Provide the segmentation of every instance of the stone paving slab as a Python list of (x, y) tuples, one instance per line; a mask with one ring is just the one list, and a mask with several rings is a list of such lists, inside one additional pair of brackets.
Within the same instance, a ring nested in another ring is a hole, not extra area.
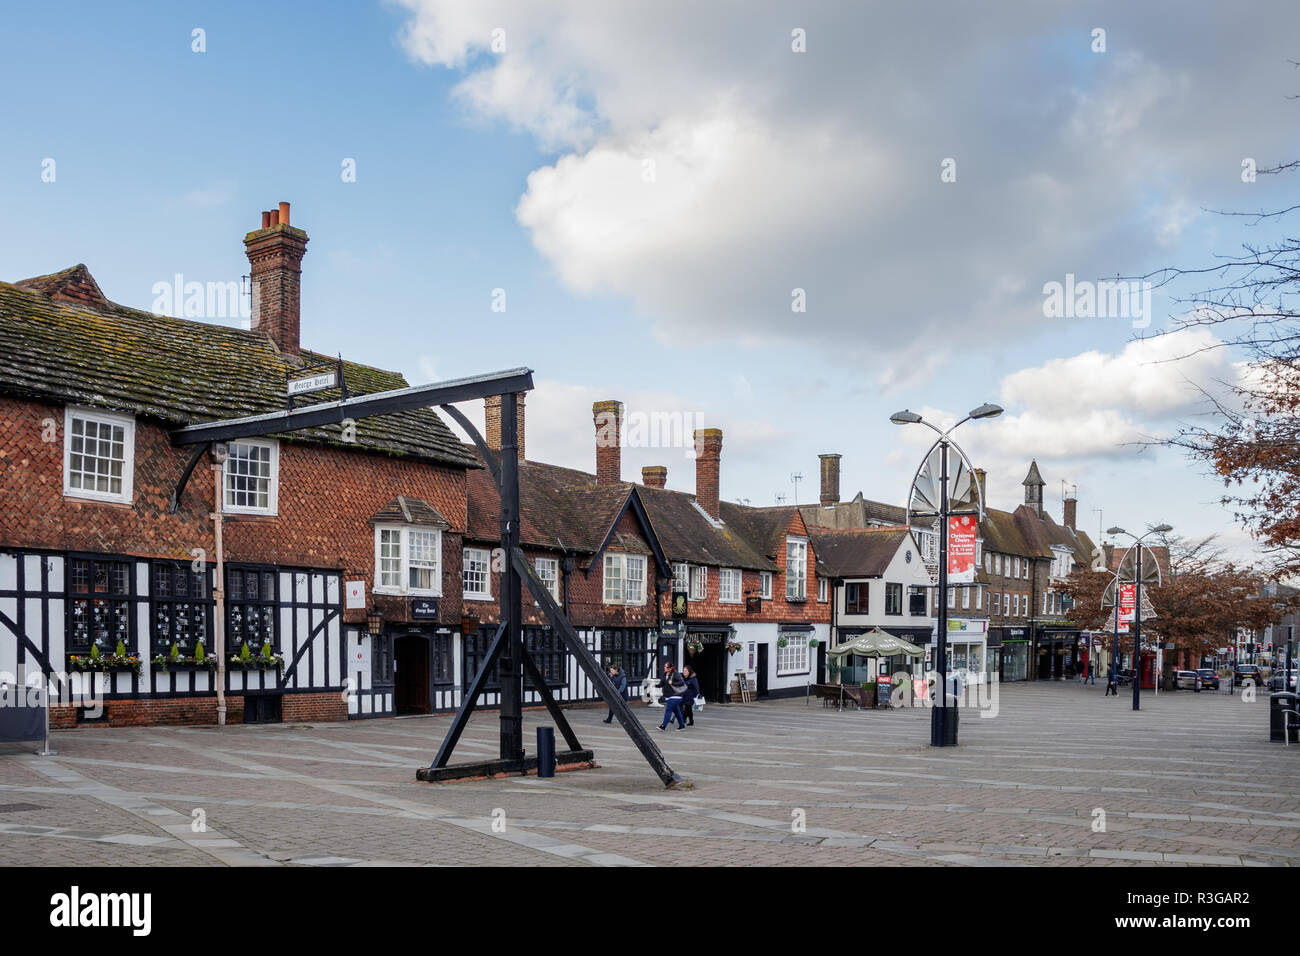
[[(693, 865), (1150, 866), (1288, 866), (1300, 860), (1300, 750), (1267, 742), (1267, 698), (1249, 704), (1227, 695), (1147, 694), (1140, 712), (1092, 687), (1042, 683), (1001, 686), (997, 718), (964, 710), (958, 749), (930, 749), (928, 711), (836, 712), (795, 700), (706, 707), (689, 732), (652, 732), (673, 767), (693, 784), (690, 789), (664, 790), (618, 726), (603, 725), (603, 709), (575, 708), (569, 719), (602, 768), (541, 779), (533, 777), (430, 785), (415, 783), (414, 771), (432, 757), (451, 717), (217, 728), (84, 728), (54, 734), (55, 757), (37, 758), (30, 747), (0, 745), (0, 865), (596, 866)], [(493, 756), (498, 728), (491, 712), (476, 714), (465, 734), (461, 760)], [(526, 712), (525, 740), (530, 744), (545, 712)], [(660, 713), (639, 709), (642, 722), (653, 728)], [(194, 830), (195, 810), (202, 811), (206, 829)]]

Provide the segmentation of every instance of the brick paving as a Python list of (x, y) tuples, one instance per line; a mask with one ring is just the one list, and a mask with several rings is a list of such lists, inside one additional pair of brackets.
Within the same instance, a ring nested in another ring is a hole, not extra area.
[[(0, 865), (677, 865), (686, 858), (700, 865), (1288, 866), (1300, 860), (1300, 747), (1268, 742), (1268, 696), (1251, 703), (1219, 693), (1143, 694), (1143, 711), (1132, 713), (1128, 696), (1104, 699), (1101, 688), (1058, 683), (1004, 685), (992, 720), (964, 710), (959, 749), (930, 749), (927, 711), (837, 712), (800, 699), (704, 708), (694, 729), (657, 732), (658, 711), (636, 710), (690, 788), (665, 790), (617, 726), (600, 723), (604, 709), (571, 710), (569, 718), (602, 767), (543, 780), (533, 777), (434, 785), (415, 783), (414, 769), (430, 761), (450, 717), (218, 728), (86, 728), (54, 734), (55, 757), (37, 757), (28, 745), (0, 745)], [(471, 760), (495, 755), (496, 714), (482, 713), (473, 719), (457, 757)], [(546, 719), (545, 711), (528, 711), (526, 742)]]

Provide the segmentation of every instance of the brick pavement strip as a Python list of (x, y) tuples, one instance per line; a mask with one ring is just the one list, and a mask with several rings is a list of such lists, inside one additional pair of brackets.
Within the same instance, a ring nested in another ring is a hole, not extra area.
[[(920, 709), (889, 713), (828, 711), (793, 700), (707, 708), (690, 732), (660, 736), (665, 755), (694, 789), (664, 791), (619, 728), (602, 725), (597, 709), (574, 709), (569, 717), (602, 766), (594, 771), (438, 785), (415, 784), (414, 769), (431, 758), (450, 716), (324, 724), (190, 728), (83, 728), (56, 734), (57, 757), (39, 759), (22, 747), (0, 746), (0, 865), (627, 865), (680, 863), (671, 838), (684, 838), (697, 865), (1183, 866), (1288, 866), (1300, 861), (1300, 752), (1267, 742), (1267, 703), (1188, 693), (1147, 695), (1140, 713), (1092, 688), (1046, 683), (1002, 686), (997, 718), (963, 714), (961, 747), (949, 751), (928, 748), (928, 713)], [(492, 755), (496, 744), (496, 716), (485, 712), (471, 720), (461, 758)], [(196, 808), (207, 814), (207, 833), (195, 833), (190, 825)], [(546, 714), (527, 712), (526, 740)]]

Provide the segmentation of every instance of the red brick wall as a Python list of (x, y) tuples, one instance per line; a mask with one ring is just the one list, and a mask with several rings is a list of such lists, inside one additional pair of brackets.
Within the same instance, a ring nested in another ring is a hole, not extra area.
[[(105, 721), (96, 721), (94, 725), (127, 726), (181, 725), (190, 726), (215, 725), (217, 721), (216, 696), (161, 699), (104, 700)], [(324, 721), (342, 721), (347, 719), (346, 703), (339, 692), (326, 692), (307, 694), (285, 694), (282, 698), (282, 717), (285, 722)], [(52, 729), (71, 729), (76, 727), (76, 707), (72, 705), (55, 705), (50, 710), (50, 725)], [(226, 695), (227, 725), (243, 724), (244, 704), (242, 695)]]
[[(807, 596), (806, 602), (788, 602), (785, 597), (785, 572), (787, 557), (784, 542), (778, 547), (775, 559), (780, 571), (773, 573), (772, 598), (763, 600), (761, 613), (747, 614), (743, 597), (761, 595), (760, 572), (742, 569), (742, 603), (724, 603), (719, 600), (720, 566), (709, 566), (707, 596), (704, 600), (690, 599), (689, 616), (691, 620), (754, 623), (829, 623), (831, 619), (830, 589), (828, 585), (828, 601), (817, 601), (816, 558), (813, 544), (810, 539), (808, 547)], [(788, 536), (808, 538), (807, 526), (796, 510), (786, 531)], [(662, 598), (661, 615), (666, 618), (671, 616), (671, 593), (666, 593)]]
[[(206, 455), (193, 472), (176, 515), (169, 514), (170, 496), (187, 463), (192, 449), (173, 447), (162, 426), (137, 418), (135, 437), (134, 504), (113, 504), (63, 497), (63, 407), (0, 397), (0, 494), (7, 505), (0, 513), (0, 545), (190, 559), (190, 550), (201, 547), (213, 561), (213, 475)], [(461, 586), (461, 537), (466, 521), (465, 472), (411, 459), (281, 441), (280, 445), (278, 517), (228, 516), (224, 522), (225, 561), (341, 569), (346, 579), (365, 579), (369, 594), (374, 584), (374, 531), (368, 519), (400, 494), (424, 499), (441, 513), (453, 527), (444, 537), (442, 623), (459, 622)], [(405, 620), (409, 615), (409, 599), (380, 599), (388, 620)], [(346, 620), (359, 624), (364, 612), (351, 611)], [(43, 431), (55, 439), (43, 442)]]

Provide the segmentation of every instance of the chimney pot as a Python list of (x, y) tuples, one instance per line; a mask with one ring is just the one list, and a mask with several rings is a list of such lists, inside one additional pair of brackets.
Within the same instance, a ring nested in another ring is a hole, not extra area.
[(820, 500), (821, 506), (830, 506), (839, 502), (840, 496), (840, 463), (841, 455), (836, 453), (819, 455), (821, 485)]
[(612, 400), (593, 402), (592, 410), (596, 433), (596, 472), (598, 485), (617, 483), (621, 481), (621, 447), (624, 407), (621, 402)]
[(647, 487), (658, 488), (666, 488), (667, 466), (644, 466), (642, 469), (643, 484)]
[(716, 520), (720, 520), (720, 458), (722, 443), (722, 430), (714, 428), (695, 430), (694, 435), (696, 458), (696, 502), (711, 517)]
[(261, 228), (265, 229), (270, 227), (270, 219), (271, 213), (268, 211), (263, 211), (261, 215), (262, 218), (261, 223)]
[(290, 223), (290, 203), (286, 201), (279, 202), (278, 217), (279, 224), (288, 226)]

